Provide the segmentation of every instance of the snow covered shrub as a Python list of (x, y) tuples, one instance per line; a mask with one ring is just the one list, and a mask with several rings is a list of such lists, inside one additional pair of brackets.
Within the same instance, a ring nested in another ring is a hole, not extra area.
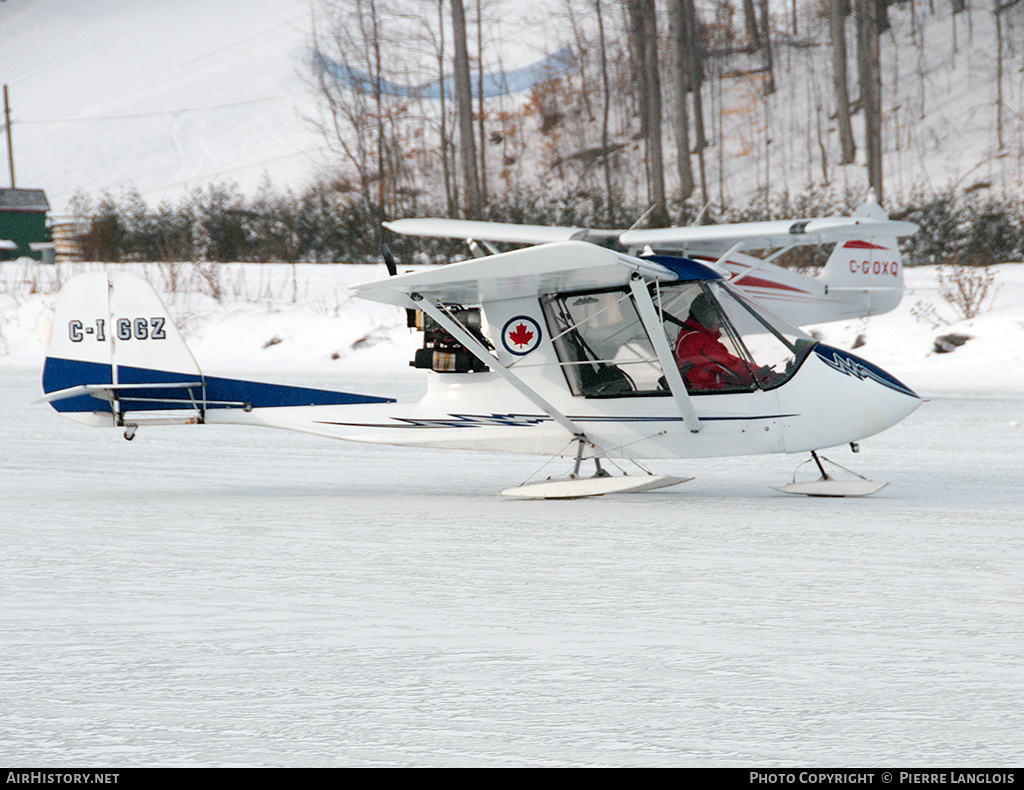
[(998, 288), (995, 284), (995, 272), (989, 268), (958, 265), (939, 267), (937, 274), (940, 295), (954, 310), (962, 320), (972, 319), (981, 313), (986, 302), (994, 299)]
[(934, 329), (940, 326), (948, 324), (948, 320), (939, 313), (934, 304), (923, 300), (919, 300), (910, 311), (913, 317), (917, 320), (928, 325)]

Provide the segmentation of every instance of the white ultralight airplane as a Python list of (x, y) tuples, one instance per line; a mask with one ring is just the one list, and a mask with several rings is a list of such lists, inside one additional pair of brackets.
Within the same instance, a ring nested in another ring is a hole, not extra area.
[[(849, 353), (817, 342), (794, 325), (883, 312), (896, 306), (903, 288), (896, 237), (917, 231), (911, 223), (891, 221), (869, 210), (859, 216), (695, 228), (608, 232), (434, 220), (404, 220), (387, 224), (395, 232), (466, 238), (479, 253), (479, 241), (517, 241), (535, 245), (357, 285), (357, 296), (414, 311), (425, 341), (412, 364), (428, 370), (428, 393), (417, 402), (216, 377), (203, 374), (154, 289), (141, 278), (128, 273), (88, 272), (69, 281), (58, 296), (43, 375), (44, 398), (59, 412), (86, 425), (122, 427), (129, 440), (140, 426), (180, 424), (237, 424), (280, 428), (353, 441), (443, 448), (503, 451), (575, 458), (573, 470), (566, 478), (529, 483), (501, 492), (517, 498), (569, 498), (661, 488), (691, 479), (650, 474), (609, 474), (601, 461), (811, 452), (822, 478), (779, 487), (787, 493), (827, 496), (869, 495), (884, 485), (865, 479), (836, 479), (826, 473), (816, 450), (862, 440), (897, 423), (921, 405), (919, 397), (890, 374)], [(831, 242), (838, 245), (820, 278), (805, 277), (739, 251)], [(691, 257), (637, 253), (640, 248), (685, 249)], [(585, 459), (596, 464), (592, 477), (580, 473)]]

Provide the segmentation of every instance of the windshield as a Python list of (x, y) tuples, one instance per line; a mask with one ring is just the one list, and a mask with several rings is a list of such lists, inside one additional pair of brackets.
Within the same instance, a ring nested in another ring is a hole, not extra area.
[[(689, 282), (670, 285), (652, 284), (650, 293), (685, 386), (691, 394), (742, 392), (774, 388), (788, 380), (815, 342), (805, 333), (755, 304), (722, 282)], [(669, 389), (654, 349), (627, 288), (556, 294), (542, 298), (544, 313), (559, 360), (572, 393), (589, 397), (614, 397), (669, 394)]]
[(731, 392), (773, 388), (787, 381), (813, 345), (813, 338), (753, 302), (723, 282), (656, 286), (653, 295), (661, 313), (666, 334), (674, 349), (675, 359), (688, 390), (692, 393)]

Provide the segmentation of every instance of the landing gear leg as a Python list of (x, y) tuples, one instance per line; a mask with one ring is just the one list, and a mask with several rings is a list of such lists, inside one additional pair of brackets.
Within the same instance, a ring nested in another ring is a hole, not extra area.
[(578, 479), (584, 451), (586, 440), (582, 435), (577, 438), (578, 446), (573, 470), (568, 479)]

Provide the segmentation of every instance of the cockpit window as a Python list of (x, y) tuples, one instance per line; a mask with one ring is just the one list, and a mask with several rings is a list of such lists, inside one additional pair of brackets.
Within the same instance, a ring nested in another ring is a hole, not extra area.
[(573, 394), (591, 397), (610, 397), (668, 392), (663, 382), (661, 367), (627, 290), (608, 290), (595, 292), (551, 295), (542, 299), (545, 317), (560, 361)]
[[(651, 295), (676, 364), (689, 394), (719, 394), (771, 389), (785, 382), (795, 371), (815, 342), (808, 335), (760, 308), (723, 282), (688, 282), (669, 285), (652, 284)], [(669, 394), (668, 386), (654, 348), (639, 317), (628, 288), (577, 293), (548, 295), (541, 300), (549, 330), (572, 393), (589, 397), (614, 397)]]

